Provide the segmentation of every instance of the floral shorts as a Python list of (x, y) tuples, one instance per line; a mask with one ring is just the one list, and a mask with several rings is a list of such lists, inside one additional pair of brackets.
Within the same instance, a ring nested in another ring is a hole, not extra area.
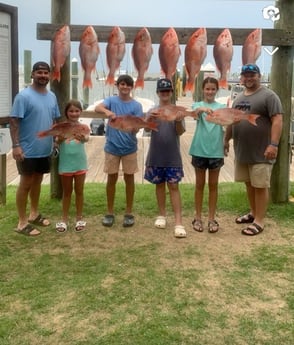
[(183, 167), (157, 167), (147, 166), (145, 170), (144, 178), (148, 181), (154, 184), (159, 184), (164, 182), (171, 183), (177, 183), (181, 181), (182, 177), (184, 177)]

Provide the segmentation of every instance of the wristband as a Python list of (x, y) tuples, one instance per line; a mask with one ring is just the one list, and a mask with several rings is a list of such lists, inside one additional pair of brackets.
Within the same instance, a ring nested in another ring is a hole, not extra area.
[(271, 141), (270, 145), (276, 147), (278, 147), (280, 145), (272, 142)]
[(12, 148), (16, 148), (21, 146), (19, 145), (21, 144), (17, 143), (13, 145), (12, 144)]

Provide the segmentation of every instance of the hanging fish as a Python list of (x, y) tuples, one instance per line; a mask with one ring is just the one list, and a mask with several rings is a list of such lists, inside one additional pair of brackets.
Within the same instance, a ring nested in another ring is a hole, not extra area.
[(233, 43), (231, 35), (229, 29), (224, 29), (217, 38), (213, 48), (213, 53), (216, 65), (220, 73), (219, 84), (220, 88), (228, 88), (227, 75), (230, 69), (233, 55)]
[(165, 33), (162, 38), (159, 47), (159, 59), (162, 70), (166, 78), (171, 80), (176, 71), (177, 64), (181, 53), (177, 34), (174, 28), (169, 28)]
[(138, 76), (135, 83), (135, 88), (144, 88), (144, 74), (148, 69), (149, 65), (153, 52), (151, 37), (149, 32), (146, 28), (142, 28), (136, 35), (132, 49), (132, 55), (135, 66), (138, 72)]
[(205, 28), (200, 28), (194, 32), (190, 37), (185, 48), (185, 66), (186, 72), (188, 76), (186, 85), (185, 86), (185, 92), (192, 91), (194, 90), (195, 79), (198, 75), (202, 64), (206, 57), (207, 53), (207, 33)]
[(81, 64), (84, 71), (83, 88), (92, 88), (91, 74), (96, 68), (96, 63), (100, 52), (97, 35), (93, 27), (89, 25), (84, 31), (81, 38), (79, 48), (79, 53), (81, 60)]
[(114, 85), (115, 83), (115, 72), (119, 69), (121, 61), (123, 60), (125, 53), (126, 48), (125, 47), (125, 35), (123, 31), (117, 26), (115, 26), (112, 30), (108, 38), (108, 42), (106, 48), (106, 55), (107, 63), (109, 70), (109, 72), (106, 80), (106, 84), (110, 85)]
[(243, 45), (242, 50), (242, 64), (244, 65), (250, 63), (251, 63), (255, 64), (261, 53), (262, 41), (262, 30), (260, 29), (256, 29), (250, 33), (247, 37)]
[(53, 67), (52, 76), (52, 80), (56, 80), (60, 83), (61, 77), (61, 71), (60, 71), (70, 53), (71, 44), (70, 39), (70, 30), (68, 25), (64, 25), (63, 27), (56, 31), (56, 32), (52, 41), (51, 50), (51, 59)]

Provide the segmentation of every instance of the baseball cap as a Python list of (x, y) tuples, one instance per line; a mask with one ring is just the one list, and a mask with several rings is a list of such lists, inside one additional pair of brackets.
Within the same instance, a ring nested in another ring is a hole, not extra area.
[(36, 62), (33, 66), (32, 72), (34, 72), (38, 70), (48, 70), (46, 71), (50, 72), (50, 67), (46, 62), (40, 61), (38, 62)]
[(248, 72), (255, 73), (256, 73), (260, 74), (260, 70), (258, 66), (255, 64), (245, 64), (247, 65), (243, 65), (241, 69), (241, 75)]
[(170, 80), (166, 78), (162, 78), (157, 81), (157, 87), (156, 91), (158, 92), (159, 91), (166, 91), (173, 90), (173, 86), (171, 80)]

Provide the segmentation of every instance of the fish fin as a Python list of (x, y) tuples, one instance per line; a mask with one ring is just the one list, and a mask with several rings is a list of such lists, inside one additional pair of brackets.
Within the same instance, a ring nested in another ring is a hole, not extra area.
[(228, 89), (228, 83), (226, 79), (220, 79), (219, 82), (219, 88), (226, 89)]
[(84, 89), (87, 88), (92, 88), (93, 87), (92, 82), (92, 80), (90, 79), (84, 79), (83, 83), (83, 87)]
[(56, 70), (54, 70), (52, 74), (52, 81), (57, 80), (59, 83), (61, 79), (61, 75), (60, 71)]
[(261, 116), (257, 114), (249, 114), (248, 117), (248, 122), (255, 126), (257, 126), (256, 119)]
[(48, 131), (41, 131), (37, 133), (37, 137), (39, 138), (43, 138), (47, 136), (48, 136)]
[(135, 83), (135, 88), (139, 88), (144, 89), (144, 79), (137, 79)]
[(107, 85), (111, 85), (109, 86), (115, 85), (115, 81), (114, 76), (112, 76), (108, 75), (106, 80), (105, 83)]
[(148, 128), (155, 131), (158, 131), (157, 126), (159, 125), (155, 122), (153, 122), (149, 121), (148, 124)]

